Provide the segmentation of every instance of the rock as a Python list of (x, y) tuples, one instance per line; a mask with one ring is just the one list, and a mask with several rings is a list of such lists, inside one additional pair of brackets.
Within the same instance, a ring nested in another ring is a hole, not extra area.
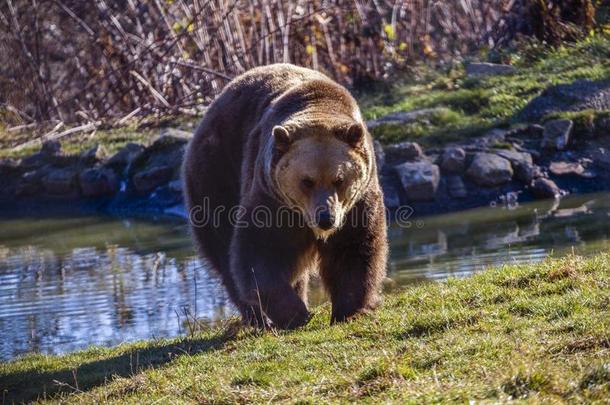
[(408, 199), (412, 201), (429, 201), (434, 200), (440, 179), (440, 170), (438, 166), (426, 161), (408, 162), (395, 166), (395, 168), (403, 188)]
[(383, 147), (379, 141), (375, 139), (374, 144), (374, 150), (377, 168), (378, 168), (378, 171), (381, 171), (385, 163), (385, 153)]
[(0, 159), (0, 177), (9, 176), (10, 176), (14, 175), (20, 171), (19, 163), (16, 160), (8, 158), (3, 158), (5, 159)]
[(531, 181), (539, 177), (544, 177), (544, 173), (540, 167), (534, 164), (530, 165), (526, 165), (514, 167), (514, 177), (519, 181), (527, 185), (531, 183)]
[(523, 183), (528, 184), (532, 181), (536, 173), (531, 153), (521, 152), (509, 150), (498, 150), (494, 153), (510, 161), (516, 178)]
[(26, 172), (22, 175), (20, 180), (18, 183), (15, 191), (17, 196), (32, 196), (41, 193), (42, 189), (41, 181), (43, 176), (41, 170), (35, 170)]
[(531, 100), (517, 116), (517, 120), (533, 122), (538, 121), (549, 113), (567, 111), (579, 111), (587, 109), (602, 110), (610, 109), (610, 80), (597, 81), (585, 80), (578, 80), (570, 84), (562, 84), (550, 87), (543, 91), (541, 95)]
[(159, 166), (136, 173), (132, 178), (134, 187), (138, 192), (143, 193), (149, 192), (170, 181), (174, 173), (174, 168), (167, 166)]
[(57, 141), (44, 141), (39, 152), (32, 154), (21, 159), (20, 166), (26, 170), (36, 169), (48, 164), (61, 163), (56, 161), (61, 159), (61, 144)]
[(534, 196), (541, 199), (548, 198), (558, 198), (561, 194), (561, 189), (557, 186), (555, 182), (549, 179), (545, 178), (538, 178), (533, 181), (530, 188)]
[(526, 152), (521, 152), (510, 150), (504, 149), (500, 149), (495, 151), (496, 154), (510, 161), (513, 166), (526, 166), (534, 164), (533, 163), (532, 155)]
[(395, 209), (401, 206), (399, 193), (396, 187), (392, 184), (382, 181), (383, 186), (384, 202), (385, 207), (389, 209)]
[(125, 167), (129, 165), (142, 154), (145, 148), (141, 145), (133, 143), (128, 143), (121, 149), (115, 154), (107, 160), (106, 165), (120, 169)]
[(605, 171), (610, 171), (610, 150), (603, 147), (596, 147), (588, 149), (587, 153), (592, 159), (594, 165)]
[(479, 186), (488, 187), (498, 186), (507, 183), (512, 179), (513, 171), (511, 164), (507, 159), (491, 153), (480, 152), (476, 153), (466, 173), (467, 176)]
[(41, 192), (39, 191), (41, 190), (39, 186), (31, 183), (19, 183), (16, 188), (15, 191), (15, 195), (19, 197), (26, 197), (33, 196)]
[(102, 146), (98, 145), (94, 145), (93, 147), (87, 150), (83, 151), (80, 155), (80, 159), (82, 163), (87, 164), (93, 164), (100, 161), (107, 159), (108, 155), (107, 150)]
[(174, 180), (169, 183), (168, 186), (170, 190), (171, 191), (177, 193), (182, 193), (183, 191), (183, 184), (182, 180), (178, 179), (179, 180)]
[(385, 150), (386, 159), (391, 163), (395, 163), (407, 161), (408, 162), (420, 160), (426, 157), (420, 145), (414, 142), (400, 142), (402, 143), (395, 144), (388, 146)]
[(527, 139), (542, 137), (544, 130), (544, 126), (537, 124), (532, 124), (528, 125), (521, 125), (514, 128), (509, 131), (506, 135), (507, 140), (511, 140), (520, 139), (520, 140)]
[(118, 179), (113, 170), (106, 168), (89, 168), (80, 173), (79, 180), (80, 187), (84, 196), (89, 197), (96, 197), (114, 195), (118, 190)]
[(402, 111), (391, 113), (375, 120), (370, 120), (366, 122), (367, 128), (372, 129), (381, 125), (404, 125), (428, 118), (436, 114), (446, 111), (446, 108), (438, 107), (440, 108), (432, 108), (420, 109), (409, 111)]
[(549, 169), (552, 174), (560, 176), (565, 175), (580, 175), (585, 172), (585, 168), (579, 163), (568, 162), (558, 161), (560, 162), (554, 161), (549, 165)]
[(193, 134), (189, 132), (174, 128), (162, 128), (159, 135), (153, 141), (151, 146), (152, 148), (172, 146), (175, 145), (185, 145), (192, 138)]
[(460, 176), (453, 175), (447, 177), (447, 183), (448, 191), (451, 197), (460, 199), (461, 198), (465, 198), (468, 194), (465, 184)]
[(506, 141), (506, 136), (508, 133), (508, 131), (500, 128), (495, 128), (485, 133), (482, 137), (476, 139), (471, 143), (472, 147), (468, 149), (471, 150), (475, 149), (477, 150), (497, 147), (498, 144), (504, 144)]
[(55, 140), (50, 140), (42, 143), (40, 153), (51, 156), (60, 154), (61, 150), (61, 145), (59, 141)]
[(469, 63), (465, 68), (467, 76), (471, 77), (490, 76), (503, 75), (507, 74), (511, 74), (515, 72), (515, 67), (510, 65), (501, 64), (485, 63)]
[(455, 173), (461, 173), (465, 170), (466, 158), (466, 153), (463, 148), (457, 147), (452, 147), (444, 150), (441, 159), (441, 169), (448, 172)]
[(52, 170), (42, 179), (42, 183), (47, 193), (54, 195), (64, 195), (73, 193), (76, 189), (76, 172), (72, 169), (58, 169)]
[[(181, 138), (171, 135), (165, 135), (157, 140), (151, 146), (146, 148), (139, 154), (135, 157), (129, 166), (128, 177), (132, 178), (138, 173), (146, 172), (161, 167), (169, 167), (176, 171), (179, 170), (182, 164), (187, 141), (185, 136)], [(165, 179), (166, 183), (170, 179)]]
[(39, 152), (26, 157), (22, 158), (20, 162), (20, 166), (25, 170), (31, 170), (39, 168), (49, 163), (49, 156), (45, 153), (41, 153)]
[(565, 149), (570, 141), (570, 137), (572, 132), (573, 124), (572, 120), (563, 119), (558, 120), (553, 120), (546, 123), (544, 127), (543, 139), (541, 144), (542, 148), (561, 151)]

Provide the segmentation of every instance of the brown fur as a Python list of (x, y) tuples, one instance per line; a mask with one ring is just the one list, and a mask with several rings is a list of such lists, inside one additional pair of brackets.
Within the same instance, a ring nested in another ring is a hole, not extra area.
[[(193, 222), (221, 207), (226, 209), (212, 221), (192, 226), (193, 234), (201, 256), (219, 273), (232, 301), (236, 304), (246, 322), (266, 326), (269, 320), (277, 327), (292, 328), (305, 324), (310, 316), (306, 306), (309, 274), (318, 270), (332, 301), (332, 322), (345, 320), (377, 306), (381, 280), (385, 274), (387, 250), (386, 229), (382, 193), (378, 182), (371, 138), (363, 124), (355, 101), (345, 89), (318, 72), (286, 64), (277, 64), (254, 69), (233, 80), (210, 107), (188, 147), (183, 170), (186, 202)], [(260, 206), (272, 215), (266, 226), (259, 226), (253, 218)], [(237, 216), (229, 212), (232, 207), (241, 207)], [(327, 213), (327, 223), (318, 213), (318, 209)]]

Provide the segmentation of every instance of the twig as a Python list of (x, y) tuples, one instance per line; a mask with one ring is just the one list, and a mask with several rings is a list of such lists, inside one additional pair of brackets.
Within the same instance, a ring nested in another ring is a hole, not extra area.
[(167, 107), (171, 107), (168, 101), (164, 98), (162, 94), (158, 91), (136, 71), (133, 70), (129, 72), (132, 75), (148, 88), (154, 97), (156, 98), (163, 104)]
[(116, 126), (120, 126), (125, 124), (128, 120), (132, 118), (139, 113), (142, 109), (141, 107), (138, 107), (131, 112), (120, 119), (116, 122)]
[(220, 72), (201, 66), (196, 65), (190, 62), (184, 61), (179, 61), (173, 62), (177, 65), (196, 70), (217, 76), (224, 79), (229, 81), (233, 79), (234, 78), (230, 76)]
[[(101, 125), (101, 121), (94, 122), (71, 128), (65, 131), (58, 133), (52, 131), (36, 139), (26, 142), (22, 144), (18, 145), (11, 149), (12, 152), (15, 152), (27, 147), (39, 144), (43, 142), (52, 140), (56, 140), (65, 136), (79, 132), (90, 131)], [(61, 122), (58, 126), (63, 125)]]
[(7, 128), (8, 131), (11, 132), (18, 132), (25, 129), (28, 129), (36, 127), (39, 124), (35, 123), (29, 123), (31, 124), (27, 124), (19, 125)]

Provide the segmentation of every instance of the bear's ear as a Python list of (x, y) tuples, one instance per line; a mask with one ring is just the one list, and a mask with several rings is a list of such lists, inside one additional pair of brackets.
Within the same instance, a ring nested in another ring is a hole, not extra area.
[(344, 132), (343, 138), (350, 146), (355, 147), (360, 146), (364, 139), (364, 129), (361, 124), (353, 124)]
[(286, 128), (282, 126), (274, 126), (272, 130), (272, 134), (274, 139), (274, 146), (276, 150), (283, 152), (287, 151), (290, 146), (291, 140), (290, 134)]

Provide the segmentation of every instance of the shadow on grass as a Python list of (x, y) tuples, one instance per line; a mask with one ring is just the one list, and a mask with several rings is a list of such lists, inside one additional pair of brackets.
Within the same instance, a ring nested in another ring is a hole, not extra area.
[(147, 369), (160, 367), (183, 355), (192, 355), (218, 349), (235, 337), (235, 330), (231, 328), (211, 338), (201, 339), (196, 338), (149, 348), (137, 349), (130, 350), (114, 357), (86, 362), (74, 368), (67, 368), (51, 371), (40, 371), (33, 369), (6, 374), (0, 377), (0, 396), (2, 404), (19, 403), (33, 401), (39, 399), (51, 398), (62, 393), (75, 393), (84, 392), (108, 382), (115, 376), (128, 377)]

